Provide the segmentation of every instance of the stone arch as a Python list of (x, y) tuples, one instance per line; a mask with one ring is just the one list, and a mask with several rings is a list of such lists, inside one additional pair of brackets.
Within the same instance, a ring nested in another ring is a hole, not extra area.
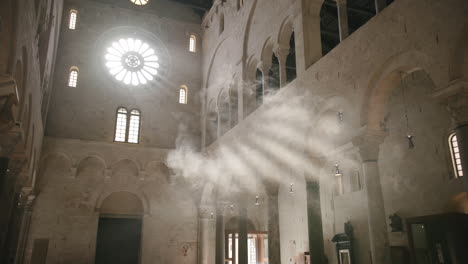
[(39, 194), (47, 183), (47, 179), (59, 180), (70, 176), (70, 171), (72, 164), (72, 159), (66, 154), (62, 152), (51, 152), (42, 156), (40, 160), (39, 172), (36, 180), (32, 184)]
[(76, 164), (76, 174), (77, 176), (81, 174), (85, 171), (88, 166), (88, 164), (92, 162), (93, 161), (97, 161), (97, 164), (99, 164), (100, 174), (103, 176), (107, 167), (105, 160), (101, 157), (97, 155), (88, 155), (88, 156), (81, 158)]
[(262, 48), (261, 57), (261, 61), (262, 63), (265, 68), (269, 68), (271, 65), (271, 61), (275, 44), (272, 37), (268, 37), (265, 41), (265, 42)]
[[(226, 221), (225, 228), (226, 230), (233, 231), (237, 231), (238, 229), (239, 216), (235, 216), (230, 218)], [(257, 229), (257, 227), (259, 225), (255, 225), (254, 220), (253, 222), (251, 218), (247, 219), (247, 231), (250, 232), (261, 231)]]
[(134, 176), (137, 178), (139, 177), (140, 167), (137, 161), (128, 158), (124, 158), (116, 162), (111, 166), (112, 176), (116, 175), (119, 169), (122, 169), (126, 174), (127, 175), (129, 174)]
[(149, 214), (149, 204), (148, 200), (145, 195), (141, 193), (128, 190), (106, 190), (101, 193), (96, 201), (95, 210), (96, 212), (100, 212), (102, 214), (113, 214), (134, 215), (141, 216)]
[(209, 65), (206, 78), (206, 82), (205, 86), (208, 86), (210, 82), (212, 68), (214, 64), (214, 61), (219, 50), (223, 43), (224, 43), (225, 39), (222, 39), (217, 46), (214, 51), (210, 59)]
[(386, 111), (389, 98), (394, 88), (400, 84), (402, 74), (408, 74), (420, 70), (425, 70), (429, 75), (429, 77), (436, 76), (435, 69), (430, 65), (434, 65), (428, 56), (420, 52), (412, 51), (398, 54), (390, 58), (372, 75), (364, 98), (367, 98), (363, 105), (361, 113), (361, 125), (367, 125), (367, 128), (372, 131), (381, 131), (383, 128), (383, 122)]
[(285, 49), (289, 48), (289, 44), (292, 33), (293, 35), (294, 29), (294, 25), (293, 20), (291, 16), (287, 16), (283, 21), (281, 24), (277, 39), (278, 46), (281, 48), (285, 48)]
[(73, 163), (72, 159), (69, 155), (64, 152), (63, 152), (51, 151), (53, 152), (48, 152), (42, 155), (41, 154), (40, 163), (41, 164), (47, 159), (53, 156), (61, 156), (67, 160), (71, 167)]
[(243, 46), (243, 50), (242, 54), (244, 58), (247, 57), (248, 53), (248, 48), (250, 33), (251, 28), (252, 24), (253, 17), (257, 6), (257, 0), (251, 0), (253, 1), (248, 1), (252, 3), (251, 7), (249, 11), (248, 17), (243, 33), (243, 43), (242, 48)]

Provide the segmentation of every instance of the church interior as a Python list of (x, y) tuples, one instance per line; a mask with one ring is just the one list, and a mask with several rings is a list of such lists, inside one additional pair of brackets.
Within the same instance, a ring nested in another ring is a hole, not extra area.
[(468, 166), (468, 0), (9, 0), (0, 0), (0, 263), (11, 264), (430, 264), (468, 264), (468, 179), (463, 175)]

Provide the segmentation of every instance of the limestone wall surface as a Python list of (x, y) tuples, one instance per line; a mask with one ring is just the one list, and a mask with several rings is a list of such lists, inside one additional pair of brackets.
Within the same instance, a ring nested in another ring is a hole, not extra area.
[[(181, 128), (198, 140), (199, 126), (198, 117), (199, 102), (198, 95), (201, 79), (199, 75), (200, 53), (189, 53), (189, 35), (199, 36), (200, 26), (194, 20), (196, 16), (190, 8), (167, 1), (163, 1), (152, 8), (146, 9), (121, 1), (114, 5), (104, 1), (68, 1), (64, 9), (64, 16), (67, 17), (62, 24), (62, 35), (54, 83), (55, 91), (51, 105), (50, 117), (46, 134), (53, 137), (72, 138), (113, 142), (117, 108), (139, 109), (141, 113), (141, 129), (140, 144), (150, 147), (173, 148)], [(161, 66), (156, 81), (143, 87), (129, 86), (117, 81), (109, 74), (105, 64), (106, 49), (115, 41), (129, 37), (138, 38), (149, 43), (156, 51)], [(78, 84), (76, 88), (68, 87), (68, 79), (70, 68), (74, 66), (79, 68)], [(77, 30), (68, 30), (68, 17), (71, 9), (78, 11)], [(179, 89), (181, 85), (188, 85), (188, 104), (179, 104)], [(171, 10), (175, 8), (181, 11), (177, 14), (164, 10)], [(186, 14), (185, 21), (178, 18)]]
[[(30, 260), (34, 239), (49, 239), (47, 263), (94, 263), (99, 218), (103, 201), (113, 193), (126, 192), (136, 196), (141, 201), (143, 209), (142, 224), (141, 263), (163, 262), (168, 263), (197, 263), (198, 208), (189, 187), (179, 182), (172, 181), (170, 172), (164, 164), (167, 150), (147, 148), (90, 141), (64, 139), (46, 138), (37, 185), (37, 198), (33, 211), (26, 255), (26, 264)], [(110, 208), (120, 208), (122, 204), (110, 205)], [(188, 245), (188, 253), (184, 254), (184, 245)]]
[[(321, 181), (321, 201), (325, 250), (330, 263), (336, 262), (335, 245), (330, 241), (335, 234), (344, 232), (343, 224), (349, 220), (355, 229), (357, 258), (358, 263), (370, 263), (367, 215), (367, 197), (363, 179), (362, 162), (356, 137), (367, 131), (380, 131), (384, 136), (380, 148), (378, 159), (386, 216), (396, 213), (404, 218), (452, 212), (451, 199), (463, 190), (462, 180), (454, 178), (447, 139), (453, 131), (450, 112), (434, 98), (434, 93), (449, 86), (453, 81), (459, 79), (462, 67), (454, 54), (465, 54), (463, 46), (467, 25), (466, 14), (468, 7), (465, 1), (396, 1), (347, 38), (325, 56), (306, 67), (307, 54), (320, 47), (320, 36), (310, 38), (318, 40), (314, 43), (303, 41), (310, 32), (316, 32), (305, 21), (319, 11), (305, 12), (300, 1), (258, 1), (249, 1), (232, 15), (235, 1), (228, 1), (213, 8), (203, 22), (210, 26), (204, 31), (204, 84), (207, 91), (204, 106), (204, 138), (210, 138), (210, 127), (218, 127), (220, 123), (213, 117), (218, 114), (222, 90), (233, 85), (238, 92), (238, 108), (244, 119), (213, 143), (206, 139), (209, 150), (235, 145), (246, 146), (253, 149), (248, 166), (259, 167), (257, 177), (274, 177), (286, 187), (291, 177), (301, 178), (314, 168), (303, 159), (324, 159), (320, 172), (311, 176)], [(245, 92), (251, 86), (255, 70), (266, 64), (264, 53), (281, 46), (281, 27), (284, 23), (292, 25), (296, 38), (298, 78), (283, 88), (246, 118)], [(388, 228), (391, 246), (407, 245), (407, 233), (392, 234)], [(336, 192), (335, 167), (337, 163), (343, 173), (343, 195)], [(285, 236), (281, 238), (283, 263), (290, 255), (288, 245), (293, 238)], [(217, 34), (217, 22), (223, 10), (227, 10), (225, 16), (225, 32)], [(280, 232), (292, 234), (296, 228), (282, 222)], [(409, 149), (407, 135), (412, 135), (415, 148)], [(285, 220), (291, 213), (289, 208), (280, 212)], [(263, 170), (266, 165), (259, 165), (258, 160), (266, 160), (271, 168)], [(280, 206), (288, 203), (288, 197), (281, 196)], [(314, 8), (321, 8), (319, 0)], [(307, 158), (301, 153), (308, 153)]]

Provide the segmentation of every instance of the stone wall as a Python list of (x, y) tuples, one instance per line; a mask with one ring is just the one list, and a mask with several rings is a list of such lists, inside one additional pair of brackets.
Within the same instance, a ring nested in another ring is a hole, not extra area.
[[(466, 2), (455, 0), (442, 3), (438, 1), (396, 1), (347, 38), (324, 57), (306, 67), (307, 55), (320, 48), (320, 36), (307, 36), (312, 33), (320, 33), (310, 24), (322, 1), (308, 5), (297, 1), (259, 1), (249, 1), (239, 10), (235, 9), (236, 1), (218, 2), (204, 19), (204, 62), (203, 75), (206, 92), (203, 111), (204, 137), (209, 150), (235, 145), (247, 146), (252, 149), (246, 166), (256, 167), (256, 177), (274, 177), (285, 187), (291, 177), (299, 178), (313, 169), (304, 159), (303, 153), (326, 160), (317, 174), (312, 177), (321, 181), (321, 201), (325, 250), (330, 263), (336, 262), (335, 245), (330, 241), (335, 234), (344, 232), (343, 224), (349, 220), (355, 229), (357, 258), (358, 263), (370, 263), (367, 196), (361, 157), (356, 139), (367, 131), (378, 131), (383, 135), (378, 160), (386, 217), (396, 212), (404, 218), (451, 212), (450, 202), (455, 195), (464, 191), (461, 179), (454, 179), (447, 139), (453, 131), (450, 112), (433, 97), (435, 93), (447, 87), (460, 76), (461, 66), (453, 54), (466, 54), (460, 47), (466, 33), (466, 20), (464, 14), (468, 9)], [(282, 46), (283, 30), (287, 24), (292, 25), (296, 38), (298, 78), (283, 88), (247, 117), (250, 110), (244, 101), (251, 85), (255, 70), (268, 63), (272, 50)], [(237, 91), (238, 110), (240, 115), (239, 124), (222, 134), (213, 135), (211, 127), (219, 127), (218, 119), (212, 117), (218, 115), (220, 95), (230, 85)], [(393, 234), (388, 230), (391, 246), (407, 245), (407, 233)], [(290, 240), (303, 241), (303, 236), (281, 236), (282, 256), (288, 256)], [(336, 194), (335, 163), (343, 172), (344, 194)], [(280, 228), (282, 234), (295, 234), (296, 227), (282, 222)], [(219, 34), (217, 30), (222, 12), (225, 20), (224, 32)], [(407, 134), (412, 134), (415, 148), (409, 150)], [(285, 220), (292, 213), (289, 208), (280, 212)], [(287, 204), (290, 197), (281, 196), (280, 205)], [(210, 136), (218, 139), (211, 145)], [(314, 10), (303, 10), (306, 5)], [(255, 161), (268, 161), (267, 165)], [(340, 121), (339, 112), (344, 115)]]
[[(64, 9), (64, 16), (67, 17), (62, 24), (62, 29), (56, 75), (54, 82), (55, 91), (51, 104), (50, 119), (46, 132), (48, 136), (113, 142), (117, 108), (121, 106), (130, 109), (138, 108), (141, 112), (141, 129), (140, 144), (148, 147), (173, 148), (180, 131), (184, 131), (189, 135), (193, 135), (197, 146), (199, 130), (198, 120), (200, 76), (199, 68), (200, 60), (200, 53), (189, 53), (189, 35), (199, 36), (200, 26), (195, 20), (196, 16), (190, 8), (168, 1), (160, 1), (152, 8), (145, 8), (127, 4), (128, 1), (119, 1), (115, 5), (102, 1), (68, 1)], [(140, 38), (152, 45), (159, 57), (160, 70), (156, 81), (143, 87), (131, 87), (117, 81), (108, 73), (104, 59), (107, 47), (114, 41), (129, 37)], [(73, 65), (79, 68), (78, 84), (76, 88), (68, 87), (69, 70)], [(77, 30), (68, 30), (68, 16), (71, 9), (78, 11)], [(179, 89), (181, 85), (188, 85), (188, 104), (178, 104)], [(169, 11), (174, 9), (181, 10), (178, 14)], [(185, 20), (178, 19), (185, 14)]]
[[(82, 263), (94, 263), (98, 222), (101, 205), (106, 198), (113, 193), (126, 192), (136, 195), (143, 205), (143, 226), (142, 230), (141, 263), (163, 262), (168, 263), (197, 263), (198, 211), (193, 194), (189, 187), (182, 182), (176, 182), (164, 162), (168, 151), (137, 146), (123, 146), (110, 143), (65, 139), (45, 138), (44, 155), (41, 162), (41, 170), (38, 176), (37, 189), (37, 199), (34, 206), (25, 263), (29, 263), (35, 239), (48, 239), (49, 245), (47, 263), (65, 262)], [(186, 257), (184, 253), (184, 244), (189, 246)], [(122, 205), (113, 205), (116, 209)]]

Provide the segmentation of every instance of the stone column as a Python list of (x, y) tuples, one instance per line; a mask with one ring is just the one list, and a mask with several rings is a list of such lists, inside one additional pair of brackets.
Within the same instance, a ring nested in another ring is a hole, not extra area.
[(268, 91), (269, 87), (269, 73), (271, 66), (271, 65), (262, 64), (260, 68), (260, 69), (262, 72), (262, 78), (263, 92), (263, 96), (265, 96), (265, 91)]
[(279, 219), (278, 200), (279, 185), (276, 183), (269, 182), (265, 184), (266, 186), (267, 193), (268, 219), (268, 256), (269, 264), (281, 264), (280, 241)]
[(436, 93), (434, 97), (440, 100), (447, 108), (451, 114), (454, 131), (456, 134), (459, 147), (462, 167), (464, 174), (465, 191), (468, 192), (468, 81), (458, 80), (453, 82), (446, 88), (441, 91)]
[(226, 205), (222, 204), (218, 206), (216, 216), (216, 259), (215, 263), (218, 264), (224, 264), (225, 258), (225, 237), (224, 210), (225, 206)]
[(20, 198), (18, 206), (23, 206), (23, 212), (20, 227), (17, 247), (15, 259), (15, 264), (21, 264), (23, 263), (25, 248), (26, 248), (30, 225), (32, 215), (33, 203), (36, 197), (31, 194), (32, 189), (28, 188), (22, 188), (21, 196), (25, 198)]
[(383, 141), (384, 137), (383, 133), (377, 132), (369, 132), (355, 139), (353, 143), (359, 148), (360, 153), (363, 164), (363, 171), (367, 193), (368, 220), (370, 247), (372, 258), (372, 263), (377, 264), (390, 264), (390, 251), (387, 227), (385, 207), (379, 173), (378, 162), (379, 146)]
[(348, 16), (347, 11), (347, 0), (338, 0), (336, 1), (337, 5), (338, 14), (339, 28), (339, 32), (340, 42), (347, 38), (349, 34)]
[(324, 163), (325, 159), (321, 158), (313, 157), (311, 152), (311, 164), (314, 169), (311, 171), (305, 171), (306, 184), (307, 206), (309, 243), (310, 263), (317, 264), (325, 264), (326, 262), (325, 258), (323, 230), (321, 210), (320, 191), (320, 171)]
[(383, 9), (387, 7), (387, 0), (375, 0), (375, 2), (376, 14), (380, 13)]
[(285, 86), (287, 84), (286, 67), (286, 63), (287, 57), (289, 53), (289, 48), (278, 47), (275, 51), (274, 50), (275, 55), (278, 59), (279, 63), (280, 79), (280, 88)]
[(214, 252), (215, 246), (215, 222), (214, 218), (215, 208), (208, 206), (204, 206), (199, 208), (199, 259), (198, 264), (215, 264), (215, 250)]
[(238, 227), (239, 225), (238, 256), (238, 263), (241, 264), (248, 264), (248, 221), (247, 208), (247, 204), (244, 198), (241, 198), (240, 206), (239, 211), (239, 220)]

